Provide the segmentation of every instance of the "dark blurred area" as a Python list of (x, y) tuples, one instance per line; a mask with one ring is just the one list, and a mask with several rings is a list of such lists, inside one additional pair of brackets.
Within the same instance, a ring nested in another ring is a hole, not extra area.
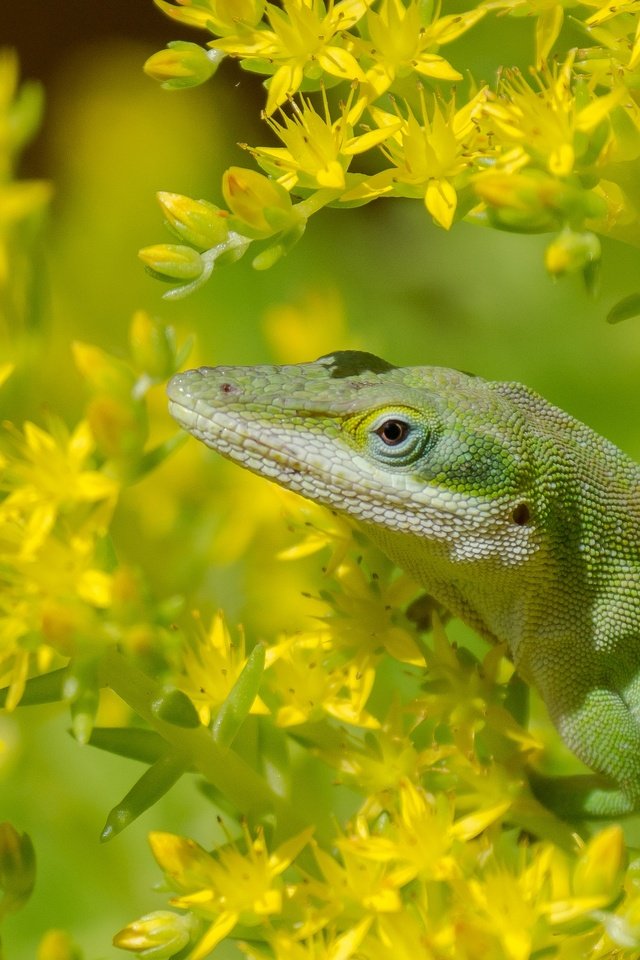
[(75, 48), (98, 38), (143, 39), (153, 46), (161, 46), (176, 36), (177, 27), (148, 0), (45, 0), (22, 0), (15, 2), (3, 1), (0, 10), (0, 43), (15, 46), (19, 51), (26, 75), (40, 79), (45, 83)]

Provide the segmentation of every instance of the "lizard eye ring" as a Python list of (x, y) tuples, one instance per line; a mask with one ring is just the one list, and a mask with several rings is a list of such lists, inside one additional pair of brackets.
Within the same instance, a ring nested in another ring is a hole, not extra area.
[(377, 434), (387, 446), (395, 446), (403, 442), (409, 432), (409, 424), (399, 419), (391, 418), (384, 421), (375, 431)]

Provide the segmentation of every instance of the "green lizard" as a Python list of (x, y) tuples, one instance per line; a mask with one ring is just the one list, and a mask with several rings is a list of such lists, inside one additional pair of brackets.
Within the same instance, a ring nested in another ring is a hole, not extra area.
[(538, 688), (564, 741), (596, 774), (557, 779), (552, 804), (576, 814), (618, 816), (640, 807), (640, 468), (612, 444), (523, 385), (489, 381), (450, 369), (434, 367), (397, 368), (367, 353), (338, 352), (311, 363), (281, 366), (199, 368), (175, 376), (169, 384), (170, 410), (182, 427), (211, 447), (250, 470), (352, 518), (375, 543), (453, 613), (492, 641), (506, 641), (518, 671)]

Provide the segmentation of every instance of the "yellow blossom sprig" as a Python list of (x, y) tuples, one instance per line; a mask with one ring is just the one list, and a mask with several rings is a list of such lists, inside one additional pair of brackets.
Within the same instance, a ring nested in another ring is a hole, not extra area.
[(319, 114), (309, 99), (302, 99), (299, 106), (295, 100), (291, 100), (291, 116), (282, 110), (282, 122), (268, 117), (269, 125), (284, 146), (248, 148), (265, 171), (289, 191), (330, 189), (343, 193), (347, 184), (347, 172), (353, 157), (383, 143), (394, 133), (394, 125), (390, 124), (355, 135), (353, 127), (364, 107), (364, 103), (352, 106), (353, 90), (346, 103), (341, 105), (340, 113), (336, 120), (332, 120), (326, 92), (323, 88), (323, 115)]
[[(245, 854), (233, 843), (211, 855), (192, 841), (168, 834), (154, 833), (150, 838), (154, 855), (178, 894), (172, 901), (174, 906), (191, 911), (210, 922), (208, 928), (190, 954), (190, 960), (203, 960), (239, 923), (251, 927), (261, 924), (281, 911), (286, 891), (282, 875), (310, 839), (314, 828), (309, 828), (269, 853), (261, 830), (253, 838), (245, 831)], [(127, 927), (113, 939), (116, 945), (132, 950), (130, 933)]]
[[(249, 147), (267, 176), (267, 183), (254, 182), (244, 216), (231, 209), (228, 238), (203, 251), (188, 245), (153, 245), (140, 253), (150, 270), (164, 279), (184, 281), (167, 296), (183, 296), (209, 279), (216, 263), (232, 262), (258, 239), (268, 242), (252, 263), (259, 270), (272, 266), (302, 235), (307, 219), (328, 204), (346, 207), (385, 197), (419, 197), (437, 225), (449, 230), (459, 218), (515, 232), (554, 232), (544, 263), (553, 276), (580, 271), (593, 289), (600, 255), (598, 234), (609, 234), (638, 245), (640, 195), (625, 165), (639, 156), (640, 120), (633, 92), (640, 86), (640, 27), (636, 5), (587, 0), (571, 4), (573, 18), (588, 39), (580, 50), (561, 50), (566, 3), (531, 0), (485, 0), (458, 14), (443, 14), (439, 5), (424, 5), (415, 0), (287, 0), (281, 5), (246, 1), (238, 11), (225, 0), (160, 0), (159, 6), (174, 19), (213, 33), (210, 50), (237, 58), (245, 68), (266, 75), (268, 92), (263, 116), (283, 145)], [(444, 59), (440, 51), (488, 17), (506, 13), (536, 20), (534, 82), (496, 61), (497, 86), (480, 90), (461, 64)], [(193, 49), (172, 69), (170, 53), (158, 55), (158, 78), (177, 86), (209, 72), (207, 53)], [(327, 89), (349, 87), (337, 116), (327, 103)], [(229, 184), (237, 178), (249, 186), (250, 174), (236, 169), (224, 176), (223, 193), (229, 204)], [(291, 221), (283, 223), (286, 202), (277, 187), (305, 198), (290, 208)], [(393, 166), (372, 173), (370, 154), (380, 150)], [(315, 108), (312, 92), (293, 102), (299, 91), (321, 91), (323, 110)], [(414, 92), (417, 77), (431, 88), (434, 95)], [(454, 105), (450, 84), (462, 80)]]
[(6, 705), (12, 709), (20, 700), (29, 671), (35, 662), (40, 672), (58, 664), (73, 650), (73, 638), (80, 634), (91, 635), (91, 625), (112, 599), (112, 576), (95, 561), (97, 541), (105, 535), (117, 498), (118, 484), (90, 464), (96, 445), (87, 421), (82, 421), (71, 435), (59, 421), (53, 423), (51, 433), (27, 422), (23, 434), (12, 431), (8, 445), (5, 441), (0, 483), (3, 496), (0, 502), (0, 578), (3, 586), (0, 604), (0, 683), (10, 686)]
[(378, 10), (369, 8), (365, 20), (369, 41), (356, 41), (356, 45), (368, 66), (365, 76), (365, 95), (371, 102), (387, 91), (397, 78), (402, 79), (414, 73), (432, 80), (459, 81), (463, 79), (463, 75), (437, 52), (440, 47), (457, 39), (479, 22), (485, 14), (483, 6), (461, 13), (442, 16), (434, 15), (436, 7), (432, 8), (432, 17), (425, 19), (427, 7), (414, 0), (406, 4), (401, 0), (382, 0)]
[[(219, 709), (227, 700), (248, 662), (244, 634), (239, 629), (238, 638), (234, 640), (225, 622), (223, 612), (219, 611), (213, 618), (208, 631), (199, 631), (198, 641), (185, 648), (183, 664), (184, 678), (181, 686), (196, 706), (203, 724), (208, 725)], [(258, 696), (254, 696), (247, 712), (262, 714), (269, 712)], [(195, 614), (196, 622), (201, 625), (199, 615)]]
[(389, 140), (380, 148), (394, 165), (387, 170), (367, 178), (358, 186), (342, 195), (342, 201), (362, 199), (370, 200), (383, 195), (407, 196), (421, 198), (436, 223), (448, 230), (452, 225), (458, 201), (456, 185), (465, 185), (464, 173), (468, 182), (470, 172), (479, 156), (477, 120), (486, 97), (484, 88), (465, 106), (457, 110), (453, 101), (444, 109), (437, 101), (433, 101), (430, 112), (422, 91), (420, 99), (421, 115), (418, 119), (408, 107), (406, 117), (402, 117), (398, 125), (398, 117), (375, 107), (369, 108), (378, 128), (391, 128)]
[(143, 650), (155, 642), (160, 649), (166, 642), (166, 621), (176, 606), (154, 610), (139, 576), (125, 565), (118, 565), (109, 543), (110, 524), (125, 481), (141, 476), (168, 456), (180, 442), (174, 436), (147, 450), (148, 421), (146, 402), (149, 392), (181, 363), (185, 352), (177, 347), (173, 333), (144, 313), (137, 313), (131, 324), (131, 359), (127, 364), (90, 345), (76, 345), (76, 359), (93, 392), (85, 415), (72, 430), (52, 415), (46, 428), (27, 421), (21, 431), (6, 423), (0, 443), (0, 674), (4, 705), (13, 710), (21, 699), (29, 679), (65, 667), (64, 683), (51, 683), (51, 697), (67, 699), (71, 705), (74, 733), (83, 742), (89, 738), (98, 705), (99, 682), (96, 663), (104, 649), (116, 640), (132, 650)]
[[(210, 853), (189, 839), (163, 834), (151, 835), (153, 850), (171, 885), (179, 891), (172, 904), (191, 911), (191, 960), (200, 960), (240, 924), (251, 933), (251, 943), (238, 942), (241, 951), (247, 958), (300, 958), (360, 955), (383, 959), (390, 951), (405, 960), (417, 955), (480, 958), (526, 958), (562, 945), (563, 955), (587, 960), (612, 955), (631, 958), (638, 946), (637, 931), (629, 918), (638, 895), (625, 882), (625, 858), (620, 827), (613, 826), (596, 835), (582, 850), (567, 855), (546, 842), (519, 849), (514, 858), (507, 858), (487, 835), (478, 836), (453, 819), (451, 804), (444, 795), (434, 797), (403, 782), (385, 826), (374, 831), (362, 817), (357, 817), (339, 840), (337, 852), (329, 853), (317, 844), (312, 847), (321, 876), (308, 874), (299, 858), (311, 832), (302, 832), (269, 855), (262, 834), (244, 836), (244, 852), (233, 842)], [(115, 945), (142, 954), (156, 942), (173, 942), (176, 916), (167, 910), (135, 921), (115, 936)], [(193, 922), (199, 917), (211, 924), (203, 936)], [(281, 874), (291, 866), (296, 867), (284, 888)], [(183, 945), (189, 928), (183, 924)]]
[(268, 117), (279, 106), (299, 90), (305, 76), (318, 80), (323, 74), (349, 81), (364, 79), (363, 71), (350, 49), (350, 31), (364, 15), (373, 0), (340, 0), (325, 7), (323, 0), (283, 0), (281, 8), (272, 3), (265, 4), (267, 25), (260, 24), (253, 31), (243, 24), (240, 33), (211, 43), (215, 49), (240, 58), (265, 72), (273, 74), (268, 84), (268, 95), (265, 110)]

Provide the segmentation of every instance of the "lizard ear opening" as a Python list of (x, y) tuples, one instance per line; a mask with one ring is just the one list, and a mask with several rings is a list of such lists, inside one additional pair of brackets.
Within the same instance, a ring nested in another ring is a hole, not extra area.
[(512, 510), (511, 517), (512, 522), (520, 526), (525, 526), (530, 522), (531, 516), (530, 508), (527, 503), (523, 502), (516, 505)]

